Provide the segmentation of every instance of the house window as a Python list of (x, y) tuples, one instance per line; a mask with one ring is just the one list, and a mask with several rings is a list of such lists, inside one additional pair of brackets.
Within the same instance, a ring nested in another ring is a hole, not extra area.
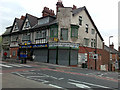
[(50, 37), (58, 37), (58, 28), (56, 27), (51, 27), (50, 30)]
[(95, 47), (95, 39), (91, 39), (91, 47)]
[(95, 30), (93, 29), (91, 29), (91, 34), (95, 34)]
[(68, 40), (68, 29), (64, 28), (63, 28), (61, 30), (61, 38), (59, 39), (64, 40)]
[(82, 16), (79, 16), (79, 25), (82, 25)]
[(30, 26), (29, 22), (27, 22), (29, 21), (25, 22), (25, 28), (29, 28)]
[(42, 31), (40, 31), (36, 32), (36, 39), (46, 38), (46, 30)]
[(22, 40), (30, 40), (30, 33), (25, 33), (27, 34), (23, 34), (23, 36)]
[(15, 26), (15, 30), (18, 30), (18, 26), (16, 24)]
[(18, 40), (18, 36), (15, 35), (15, 36), (10, 37), (13, 39), (10, 41), (17, 41)]
[(88, 24), (86, 24), (86, 33), (88, 33)]
[(43, 32), (42, 30), (43, 38), (46, 38), (46, 31), (44, 30)]
[(84, 38), (84, 44), (85, 46), (89, 46), (89, 39), (88, 38)]
[(78, 37), (78, 27), (73, 27), (72, 25), (71, 30), (71, 37), (79, 38)]

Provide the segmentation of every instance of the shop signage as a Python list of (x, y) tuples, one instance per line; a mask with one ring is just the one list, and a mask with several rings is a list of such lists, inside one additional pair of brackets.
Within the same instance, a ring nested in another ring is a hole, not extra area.
[(20, 48), (32, 48), (32, 45), (22, 45), (24, 46), (20, 46)]
[(60, 42), (56, 43), (49, 43), (49, 47), (54, 47), (58, 46), (59, 47), (68, 47), (75, 48), (79, 48), (79, 44), (75, 43), (63, 43)]
[(33, 48), (44, 47), (48, 47), (48, 44), (40, 44), (36, 45), (33, 45)]

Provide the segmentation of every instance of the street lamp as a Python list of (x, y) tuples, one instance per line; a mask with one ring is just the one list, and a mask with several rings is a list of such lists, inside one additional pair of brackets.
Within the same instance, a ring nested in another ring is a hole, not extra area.
[[(110, 55), (110, 37), (111, 39), (113, 36), (109, 36), (109, 54)], [(109, 71), (109, 64), (111, 69), (111, 67), (110, 63), (111, 65), (110, 60), (110, 56), (109, 55), (109, 61), (108, 68)]]

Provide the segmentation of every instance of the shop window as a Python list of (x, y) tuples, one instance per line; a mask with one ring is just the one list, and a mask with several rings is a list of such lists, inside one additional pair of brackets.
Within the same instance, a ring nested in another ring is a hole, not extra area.
[(59, 39), (64, 40), (68, 40), (68, 29), (64, 28), (63, 28), (61, 30), (61, 38)]
[(16, 56), (16, 51), (13, 51), (12, 54), (12, 56)]

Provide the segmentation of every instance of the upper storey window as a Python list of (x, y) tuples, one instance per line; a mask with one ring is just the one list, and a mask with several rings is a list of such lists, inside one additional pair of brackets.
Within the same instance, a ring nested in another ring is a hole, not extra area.
[(50, 27), (50, 37), (58, 37), (58, 26), (56, 25), (54, 25)]
[(29, 22), (27, 20), (25, 23), (25, 28), (29, 28), (30, 26)]
[(86, 33), (88, 33), (88, 27), (89, 27), (87, 23), (86, 25)]
[(31, 28), (30, 24), (27, 18), (24, 24), (23, 30)]
[(79, 16), (79, 25), (82, 25), (82, 16)]
[(15, 24), (15, 29), (13, 30), (18, 30), (18, 26), (16, 25)]

